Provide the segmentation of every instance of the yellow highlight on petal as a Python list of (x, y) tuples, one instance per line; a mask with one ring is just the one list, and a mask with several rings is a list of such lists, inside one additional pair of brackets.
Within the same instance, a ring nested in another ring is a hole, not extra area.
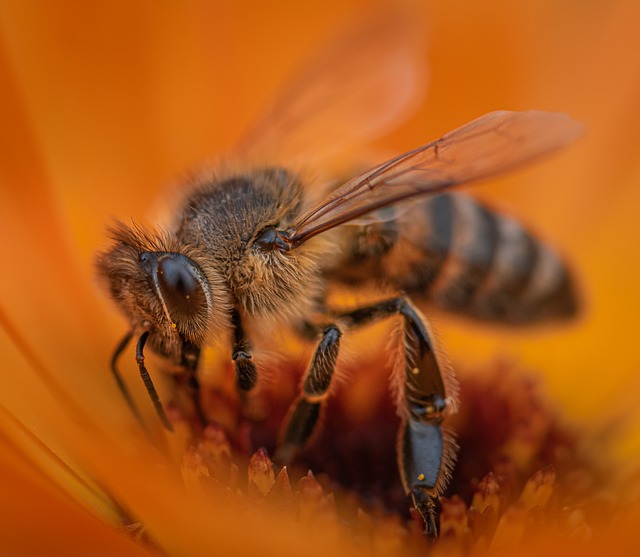
[(425, 475), (422, 473), (418, 475), (418, 479), (419, 481), (423, 481), (425, 479)]

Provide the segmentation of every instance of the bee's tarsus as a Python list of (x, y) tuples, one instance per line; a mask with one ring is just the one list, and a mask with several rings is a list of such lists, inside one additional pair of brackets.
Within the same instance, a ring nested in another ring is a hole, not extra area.
[(235, 365), (236, 379), (236, 384), (240, 390), (246, 392), (251, 390), (255, 387), (257, 380), (257, 370), (255, 365), (251, 359), (251, 355), (245, 352), (239, 351), (241, 352), (235, 352), (232, 356)]
[(424, 489), (417, 487), (412, 490), (411, 495), (414, 506), (419, 513), (423, 520), (425, 525), (424, 533), (429, 539), (434, 540), (438, 537), (440, 528), (439, 518), (440, 510), (440, 504), (438, 499), (426, 493)]
[(309, 401), (304, 395), (300, 395), (293, 404), (284, 423), (285, 425), (282, 432), (279, 447), (276, 452), (275, 459), (280, 464), (288, 464), (295, 456), (297, 450), (304, 446), (312, 435), (314, 431), (320, 415), (321, 406), (321, 402), (315, 401)]

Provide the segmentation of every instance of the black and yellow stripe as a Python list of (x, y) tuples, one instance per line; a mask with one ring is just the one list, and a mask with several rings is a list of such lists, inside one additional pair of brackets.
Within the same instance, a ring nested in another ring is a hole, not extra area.
[(346, 227), (346, 262), (332, 277), (343, 282), (356, 284), (380, 278), (391, 287), (417, 297), (424, 297), (444, 309), (482, 319), (512, 323), (524, 323), (571, 316), (577, 309), (574, 289), (566, 266), (554, 251), (536, 238), (514, 219), (494, 212), (476, 200), (463, 194), (447, 193), (411, 203), (409, 207), (386, 209), (380, 221), (367, 225)]

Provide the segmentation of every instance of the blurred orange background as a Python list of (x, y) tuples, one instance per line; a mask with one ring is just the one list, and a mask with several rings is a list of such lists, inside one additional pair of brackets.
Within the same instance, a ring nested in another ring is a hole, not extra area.
[[(114, 390), (104, 365), (123, 325), (93, 283), (92, 256), (104, 244), (104, 228), (112, 217), (150, 219), (164, 189), (189, 168), (232, 146), (283, 82), (337, 24), (355, 20), (381, 2), (330, 0), (321, 3), (202, 1), (185, 2), (37, 2), (6, 0), (0, 6), (0, 262), (0, 307), (5, 335), (0, 353), (7, 364), (0, 373), (3, 401), (28, 421), (40, 421), (32, 399), (15, 402), (16, 392), (39, 392), (27, 379), (14, 377), (12, 364), (16, 344), (42, 362), (66, 362), (69, 374), (65, 379), (77, 395)], [(557, 328), (513, 333), (436, 315), (441, 335), (455, 364), (468, 371), (498, 357), (512, 358), (525, 368), (544, 374), (551, 395), (568, 415), (596, 427), (622, 416), (628, 423), (618, 454), (635, 470), (640, 462), (640, 416), (638, 405), (640, 354), (636, 348), (640, 306), (640, 101), (640, 4), (634, 1), (544, 1), (532, 2), (452, 0), (415, 3), (430, 29), (423, 57), (431, 75), (427, 97), (415, 115), (377, 145), (394, 153), (412, 148), (482, 114), (496, 109), (564, 111), (588, 127), (584, 138), (558, 156), (506, 178), (474, 187), (475, 194), (526, 222), (568, 256), (583, 291), (585, 310), (578, 323)], [(113, 403), (90, 398), (107, 411)], [(85, 370), (105, 370), (98, 377)]]

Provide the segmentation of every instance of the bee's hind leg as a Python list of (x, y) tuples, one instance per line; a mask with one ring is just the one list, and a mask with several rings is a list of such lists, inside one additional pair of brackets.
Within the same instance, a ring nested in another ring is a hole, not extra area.
[(406, 296), (400, 296), (342, 315), (339, 321), (349, 328), (398, 314), (404, 318), (404, 332), (405, 354), (403, 385), (400, 395), (399, 412), (402, 422), (399, 433), (397, 449), (398, 465), (405, 492), (412, 497), (413, 503), (425, 522), (425, 533), (431, 537), (437, 537), (439, 528), (438, 513), (439, 503), (438, 498), (447, 483), (454, 460), (456, 448), (454, 440), (442, 431), (441, 425), (447, 411), (452, 411), (455, 392), (446, 393), (440, 363), (425, 319)]

